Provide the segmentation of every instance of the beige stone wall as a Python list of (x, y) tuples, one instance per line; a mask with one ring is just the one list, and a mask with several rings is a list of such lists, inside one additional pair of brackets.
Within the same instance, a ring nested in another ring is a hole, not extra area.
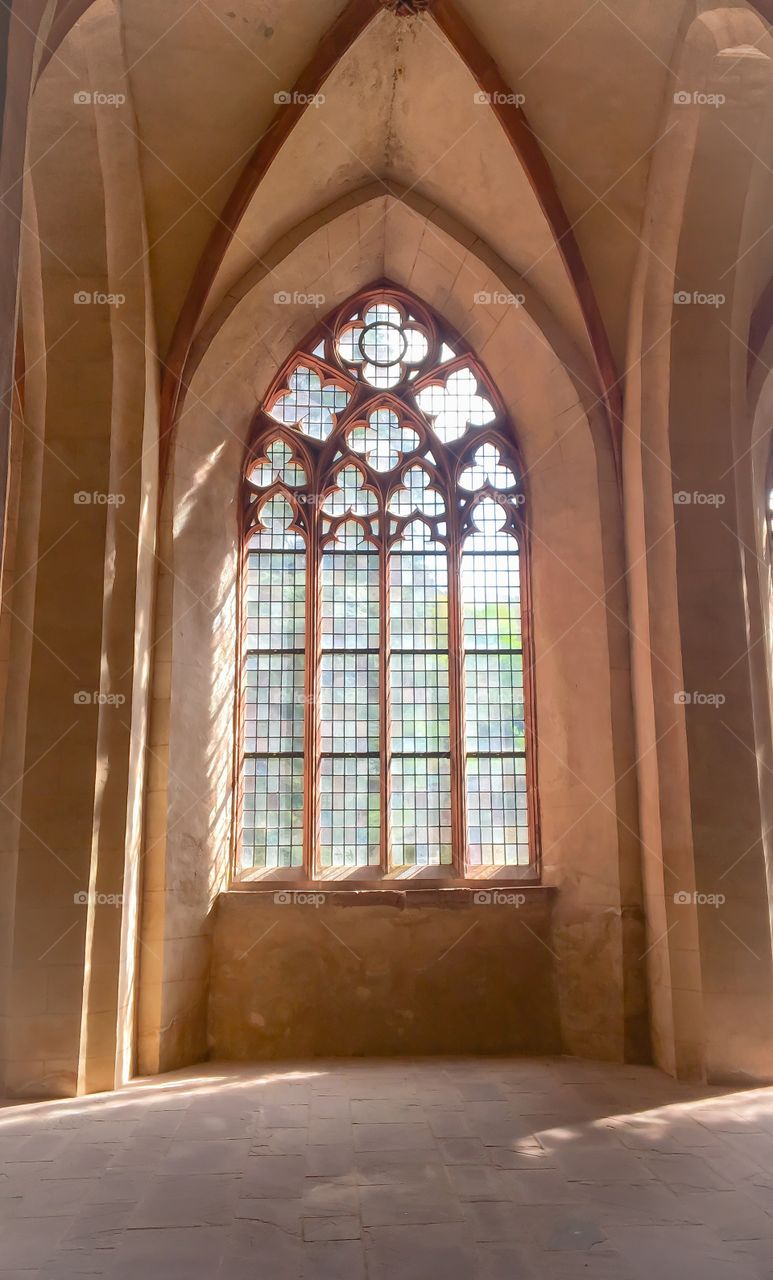
[(475, 904), (476, 891), (380, 893), (363, 905), (358, 894), (340, 892), (293, 895), (248, 889), (220, 895), (215, 916), (214, 949), (207, 1045), (214, 1058), (244, 1059), (524, 1052), (547, 1055), (561, 1050), (548, 891), (532, 889), (500, 891), (501, 903)]
[[(638, 874), (630, 696), (624, 611), (621, 507), (611, 448), (586, 389), (589, 378), (583, 360), (537, 294), (453, 219), (425, 202), (387, 200), (367, 189), (282, 240), (269, 257), (274, 270), (256, 269), (202, 338), (199, 364), (174, 441), (174, 515), (163, 527), (161, 559), (168, 572), (159, 619), (159, 724), (163, 725), (164, 769), (152, 770), (153, 815), (143, 938), (164, 960), (143, 954), (141, 1024), (146, 1066), (177, 1063), (202, 1045), (205, 1029), (204, 985), (213, 907), (227, 876), (231, 833), (235, 592), (238, 561), (238, 485), (247, 427), (271, 377), (314, 321), (307, 305), (275, 305), (274, 293), (322, 293), (327, 309), (384, 275), (414, 291), (462, 330), (486, 364), (512, 414), (525, 463), (530, 512), (538, 721), (537, 747), (545, 882), (560, 889), (554, 910), (552, 943), (562, 1042), (568, 1051), (621, 1060), (647, 1054), (643, 967), (643, 925)], [(473, 305), (475, 294), (523, 291), (528, 300), (524, 307)]]
[[(110, 1088), (133, 1067), (137, 893), (144, 772), (144, 706), (148, 685), (157, 481), (158, 384), (143, 208), (131, 104), (116, 8), (106, 0), (91, 9), (70, 49), (71, 62), (54, 64), (32, 103), (30, 143), (31, 167), (27, 183), (22, 295), (26, 362), (24, 435), (19, 474), (21, 519), (15, 545), (13, 576), (5, 600), (10, 668), (2, 740), (2, 855), (13, 927), (7, 936), (3, 1087), (20, 1095), (50, 1094)], [(85, 111), (74, 95), (73, 80), (83, 93), (113, 85), (123, 102), (106, 112)], [(48, 130), (54, 116), (66, 137), (51, 149)]]
[[(642, 842), (650, 952), (649, 967), (653, 1041), (657, 1062), (678, 1073), (711, 1079), (766, 1078), (773, 1073), (771, 950), (767, 845), (770, 773), (763, 765), (770, 743), (769, 693), (755, 668), (763, 635), (756, 554), (760, 546), (763, 490), (758, 460), (754, 472), (745, 339), (760, 261), (753, 256), (762, 223), (754, 207), (753, 158), (769, 126), (772, 42), (757, 19), (735, 8), (704, 15), (690, 27), (664, 107), (664, 135), (653, 164), (642, 252), (633, 298), (624, 453)], [(722, 298), (713, 305), (694, 300), (709, 295)]]
[[(242, 166), (344, 0), (265, 0), (212, 1), (96, 0), (57, 50), (42, 47), (61, 7), (30, 0), (27, 43), (15, 19), (13, 101), (3, 117), (0, 295), (0, 366), (7, 376), (20, 311), (26, 370), (23, 405), (15, 403), (0, 621), (0, 1053), (4, 1088), (19, 1094), (85, 1092), (201, 1059), (214, 1049), (270, 1055), (289, 1043), (280, 1010), (286, 981), (301, 1018), (300, 955), (334, 974), (342, 999), (354, 975), (314, 914), (276, 911), (269, 987), (234, 948), (274, 917), (258, 895), (224, 892), (230, 883), (239, 479), (250, 421), (274, 373), (319, 316), (302, 301), (278, 305), (274, 294), (324, 295), (323, 312), (382, 276), (414, 291), (464, 334), (495, 380), (515, 425), (526, 468), (533, 580), (538, 765), (545, 895), (535, 900), (537, 944), (509, 916), (493, 917), (486, 943), (473, 908), (391, 907), (329, 908), (355, 941), (370, 922), (378, 936), (367, 978), (374, 1010), (404, 1009), (423, 1027), (431, 986), (412, 985), (402, 945), (450, 945), (463, 921), (473, 926), (468, 960), (477, 974), (501, 967), (507, 1047), (546, 1047), (622, 1061), (647, 1057), (678, 1076), (773, 1078), (770, 835), (773, 816), (771, 565), (766, 509), (771, 421), (771, 339), (747, 382), (749, 320), (773, 272), (771, 34), (750, 6), (606, 5), (459, 1), (459, 8), (525, 106), (585, 262), (626, 398), (619, 459), (598, 398), (597, 347), (545, 211), (544, 195), (485, 103), (468, 68), (426, 17), (406, 24), (381, 11), (327, 80), (325, 100), (305, 113), (251, 197), (221, 262), (201, 256)], [(193, 278), (207, 279), (162, 496), (158, 473), (159, 386), (172, 333)], [(472, 1040), (490, 1044), (493, 1001), (483, 1000)], [(74, 304), (81, 290), (124, 297), (121, 306)], [(238, 1019), (242, 1009), (270, 1009), (270, 1033)], [(76, 89), (121, 97), (108, 107), (78, 105)], [(680, 304), (682, 293), (724, 295), (719, 307)], [(75, 492), (122, 495), (122, 503), (75, 504)], [(722, 501), (674, 504), (674, 491), (721, 495)], [(378, 1017), (363, 1012), (358, 1043), (371, 1043)], [(523, 306), (480, 301), (480, 295), (523, 294)], [(401, 1042), (393, 1019), (383, 1051)]]

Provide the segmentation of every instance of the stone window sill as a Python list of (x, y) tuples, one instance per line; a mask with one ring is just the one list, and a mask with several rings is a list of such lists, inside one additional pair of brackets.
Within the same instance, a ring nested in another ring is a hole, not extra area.
[(554, 887), (520, 881), (493, 881), (451, 885), (426, 883), (408, 886), (403, 883), (385, 882), (375, 886), (371, 883), (348, 881), (344, 888), (339, 880), (302, 884), (297, 881), (257, 881), (241, 880), (233, 883), (227, 892), (255, 896), (278, 905), (353, 907), (372, 906), (388, 906), (400, 909), (432, 906), (452, 908), (478, 906), (495, 906), (526, 909), (547, 904), (556, 892)]

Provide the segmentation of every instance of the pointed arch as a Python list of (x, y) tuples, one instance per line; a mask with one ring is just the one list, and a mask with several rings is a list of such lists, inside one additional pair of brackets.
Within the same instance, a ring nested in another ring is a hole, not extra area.
[[(169, 438), (177, 419), (190, 353), (204, 306), (230, 243), (248, 207), (272, 163), (338, 63), (384, 7), (381, 0), (350, 0), (322, 41), (291, 92), (284, 96), (270, 125), (261, 138), (236, 183), (198, 263), (172, 337), (163, 372), (161, 406), (161, 475), (165, 477), (169, 453)], [(523, 109), (493, 59), (450, 0), (434, 0), (427, 10), (427, 18), (438, 26), (489, 101), (519, 164), (523, 167), (552, 236), (580, 309), (594, 361), (598, 398), (603, 407), (617, 457), (619, 453), (622, 395), (609, 339), (591, 281), (570, 220), (563, 205), (553, 174)], [(391, 193), (390, 184), (382, 183), (385, 194)]]
[[(245, 455), (245, 613), (259, 615), (256, 641), (242, 648), (243, 697), (242, 818), (237, 836), (240, 870), (259, 875), (296, 875), (310, 881), (334, 877), (395, 879), (409, 874), (455, 882), (485, 876), (534, 880), (538, 871), (536, 778), (530, 726), (532, 701), (528, 605), (521, 598), (527, 560), (526, 489), (512, 425), (490, 377), (459, 336), (416, 297), (394, 286), (378, 285), (337, 306), (303, 341), (274, 378), (253, 423)], [(281, 498), (295, 513), (306, 555), (267, 543), (261, 491)], [(304, 598), (303, 639), (287, 644), (287, 626), (295, 627), (301, 572)], [(284, 472), (304, 457), (305, 479), (290, 490)], [(276, 785), (276, 801), (269, 803), (269, 777)]]

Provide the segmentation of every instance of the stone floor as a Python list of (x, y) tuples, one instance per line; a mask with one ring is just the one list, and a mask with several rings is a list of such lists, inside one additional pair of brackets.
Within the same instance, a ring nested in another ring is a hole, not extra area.
[(442, 1060), (315, 1063), (242, 1068), (215, 1064), (139, 1083), (112, 1095), (0, 1108), (0, 1279), (103, 1276), (123, 1280), (499, 1280), (607, 1277), (611, 1280), (733, 1280), (773, 1276), (773, 1089), (737, 1092), (682, 1087), (651, 1069), (617, 1067), (569, 1060)]

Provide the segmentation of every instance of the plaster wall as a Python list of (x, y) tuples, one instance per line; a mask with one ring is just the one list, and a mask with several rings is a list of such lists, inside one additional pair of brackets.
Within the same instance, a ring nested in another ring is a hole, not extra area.
[[(19, 480), (22, 515), (5, 621), (13, 674), (6, 703), (2, 744), (3, 809), (1, 821), (3, 869), (12, 914), (3, 987), (5, 1026), (4, 1087), (17, 1095), (67, 1093), (114, 1087), (133, 1067), (134, 958), (139, 834), (144, 767), (144, 703), (147, 686), (156, 492), (157, 379), (143, 217), (129, 92), (109, 114), (83, 110), (71, 78), (92, 93), (106, 74), (118, 85), (125, 74), (117, 12), (111, 0), (100, 0), (82, 21), (81, 42), (71, 42), (69, 64), (54, 64), (32, 105), (30, 146), (33, 158), (27, 189), (23, 308), (28, 369)], [(51, 149), (44, 141), (53, 115), (65, 128), (59, 145)]]
[[(476, 292), (517, 291), (518, 281), (502, 264), (495, 276), (492, 253), (440, 211), (409, 210), (380, 196), (331, 214), (275, 250), (276, 270), (240, 290), (204, 348), (176, 430), (167, 520), (163, 521), (158, 625), (156, 715), (165, 740), (152, 744), (165, 763), (153, 769), (143, 939), (161, 959), (143, 953), (141, 1036), (143, 1070), (179, 1064), (207, 1043), (206, 981), (217, 895), (228, 884), (233, 776), (233, 721), (239, 477), (249, 424), (269, 381), (315, 320), (308, 306), (275, 303), (276, 282), (289, 296), (321, 293), (325, 311), (384, 275), (414, 291), (466, 334), (491, 373), (511, 412), (525, 463), (531, 518), (539, 767), (545, 883), (559, 889), (552, 919), (553, 974), (543, 999), (559, 1011), (561, 1042), (568, 1051), (619, 1059), (647, 1054), (634, 796), (629, 786), (632, 744), (624, 610), (621, 512), (611, 447), (583, 402), (582, 378), (576, 386), (550, 344), (572, 348), (555, 326), (548, 339), (532, 313), (546, 310), (532, 289), (527, 307), (472, 305)], [(238, 903), (216, 911), (212, 1007), (221, 1006), (223, 965), (232, 963), (220, 912), (252, 910)], [(385, 924), (384, 947), (398, 949), (399, 934)], [(442, 913), (436, 937), (452, 942)], [(582, 357), (575, 351), (566, 358), (582, 370)]]
[(208, 1048), (214, 1058), (245, 1059), (525, 1052), (544, 1055), (560, 1051), (561, 1041), (550, 919), (551, 892), (537, 889), (500, 890), (501, 903), (475, 905), (476, 891), (321, 893), (319, 905), (285, 902), (282, 894), (245, 888), (220, 895), (214, 923), (214, 954), (208, 1022)]

